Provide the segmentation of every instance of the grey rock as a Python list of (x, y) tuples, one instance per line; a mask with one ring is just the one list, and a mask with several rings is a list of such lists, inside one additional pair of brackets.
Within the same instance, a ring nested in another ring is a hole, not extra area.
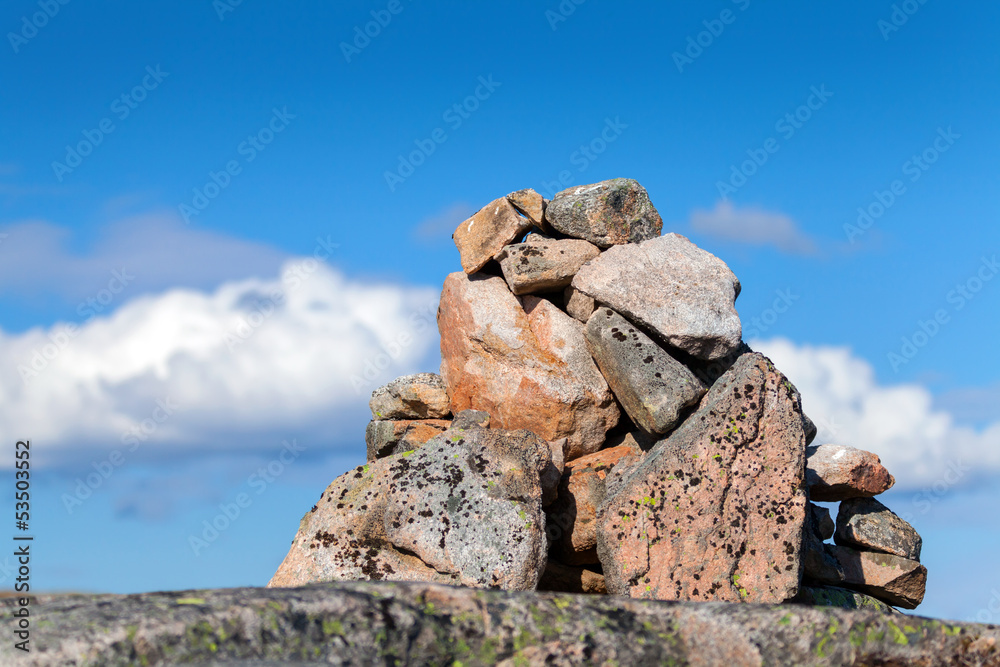
[(570, 285), (564, 291), (564, 307), (566, 312), (575, 319), (583, 323), (586, 323), (595, 310), (596, 306), (594, 299), (578, 291)]
[(450, 430), (430, 440), (418, 450), (381, 459), (342, 475), (326, 489), (315, 507), (304, 515), (290, 550), (268, 586), (288, 587), (321, 581), (360, 579), (430, 581), (523, 590), (534, 590), (547, 558), (541, 476), (552, 463), (550, 446), (531, 432), (472, 429), (463, 431)]
[(450, 422), (446, 420), (371, 420), (368, 425), (366, 431), (367, 460), (371, 461), (378, 458), (414, 450), (450, 427)]
[(534, 239), (530, 242), (505, 246), (496, 256), (506, 281), (515, 295), (520, 295), (565, 289), (582, 266), (600, 254), (600, 250), (592, 244), (581, 240), (573, 239), (542, 241)]
[(828, 508), (809, 503), (808, 505), (811, 524), (815, 532), (823, 542), (834, 536), (836, 526)]
[(639, 244), (615, 246), (583, 266), (572, 282), (573, 287), (650, 331), (668, 344), (700, 359), (721, 359), (740, 349), (742, 328), (734, 303), (740, 291), (740, 283), (724, 262), (677, 234), (669, 234)]
[(369, 404), (373, 418), (377, 420), (438, 419), (447, 418), (450, 414), (449, 400), (445, 384), (439, 375), (431, 373), (419, 373), (401, 377), (375, 390), (372, 394)]
[(638, 182), (632, 179), (612, 179), (594, 184), (570, 188), (557, 193), (547, 207), (545, 213), (546, 220), (555, 229), (571, 237), (586, 240), (602, 248), (628, 243), (637, 243), (660, 236), (662, 229), (662, 219), (652, 204), (646, 191)]
[(708, 388), (686, 367), (622, 316), (607, 308), (598, 308), (589, 320), (586, 329), (587, 342), (591, 352), (612, 391), (634, 423), (648, 434), (661, 435), (668, 433), (678, 424), (685, 409), (697, 404)]
[(835, 538), (837, 543), (866, 550), (885, 552), (919, 562), (922, 544), (922, 538), (910, 524), (898, 516), (877, 500), (870, 498), (860, 498), (842, 501), (838, 512)]
[(807, 416), (803, 414), (804, 424), (805, 424), (806, 442), (807, 446), (812, 444), (818, 433), (818, 429), (815, 423)]
[(452, 421), (451, 429), (464, 429), (481, 428), (488, 429), (490, 425), (490, 416), (488, 412), (470, 409), (460, 411)]
[[(15, 649), (12, 636), (0, 644), (0, 664), (44, 667), (74, 664), (125, 667), (142, 664), (259, 665), (317, 664), (347, 666), (396, 665), (578, 665), (724, 665), (731, 667), (774, 665), (830, 666), (867, 665), (997, 665), (998, 626), (947, 622), (911, 616), (905, 619), (865, 607), (853, 611), (832, 606), (671, 603), (563, 593), (489, 591), (423, 583), (339, 582), (291, 589), (247, 588), (162, 592), (131, 595), (39, 595), (31, 601), (31, 618), (45, 621), (45, 627), (34, 628), (29, 655)], [(0, 624), (14, 627), (15, 597), (0, 599)]]

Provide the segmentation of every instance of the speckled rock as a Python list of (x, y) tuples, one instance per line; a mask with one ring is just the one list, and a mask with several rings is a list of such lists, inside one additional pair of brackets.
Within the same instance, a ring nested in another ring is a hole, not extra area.
[(883, 602), (871, 596), (852, 590), (831, 586), (803, 586), (794, 601), (795, 603), (813, 606), (827, 606), (845, 609), (869, 610), (887, 614), (898, 614), (895, 609)]
[(642, 455), (632, 440), (631, 444), (609, 448), (574, 460), (566, 464), (559, 486), (557, 499), (547, 510), (547, 529), (551, 544), (549, 557), (568, 565), (591, 565), (600, 563), (597, 553), (596, 512), (605, 495), (605, 479), (622, 458)]
[(372, 394), (369, 404), (374, 420), (383, 420), (443, 419), (450, 416), (449, 401), (445, 385), (439, 375), (431, 373), (419, 373), (400, 377), (385, 385), (376, 389)]
[(459, 251), (463, 270), (468, 274), (475, 273), (484, 267), (504, 246), (521, 238), (532, 226), (532, 221), (520, 215), (508, 199), (504, 197), (496, 200), (484, 207), (473, 216), (459, 225), (452, 237)]
[(834, 502), (862, 497), (872, 497), (888, 490), (895, 484), (895, 479), (882, 465), (878, 456), (872, 453), (854, 448), (830, 444), (811, 446), (807, 449), (806, 478), (811, 499), (823, 502)]
[(570, 285), (564, 291), (564, 306), (567, 313), (572, 317), (583, 323), (586, 323), (595, 310), (596, 306), (594, 299), (580, 292)]
[(552, 240), (537, 240), (533, 239), (529, 242), (505, 246), (496, 256), (506, 281), (515, 295), (520, 295), (561, 290), (569, 286), (573, 278), (583, 265), (600, 254), (600, 249), (586, 241), (574, 239)]
[(533, 189), (527, 188), (508, 194), (507, 198), (513, 206), (539, 228), (544, 230), (547, 226), (544, 219), (545, 200), (540, 194)]
[(551, 591), (572, 593), (606, 595), (607, 591), (603, 575), (590, 569), (565, 565), (561, 563), (550, 561), (547, 565), (538, 584), (538, 591)]
[(741, 343), (741, 323), (734, 304), (740, 290), (740, 283), (724, 262), (677, 234), (669, 234), (635, 245), (615, 246), (581, 268), (572, 283), (573, 287), (645, 328), (668, 344), (700, 359), (721, 359), (738, 350)]
[(268, 585), (286, 587), (321, 581), (361, 579), (427, 581), (521, 590), (534, 589), (547, 559), (540, 477), (551, 463), (549, 446), (527, 430), (511, 432), (476, 428), (467, 430), (448, 430), (415, 451), (380, 459), (342, 475), (324, 491), (315, 507), (304, 515), (290, 551)]
[(910, 524), (898, 516), (877, 500), (870, 498), (844, 500), (840, 503), (837, 519), (835, 538), (837, 543), (865, 550), (885, 552), (919, 562), (922, 545), (922, 538)]
[[(588, 595), (480, 590), (422, 583), (340, 582), (292, 589), (242, 588), (164, 592), (135, 595), (39, 595), (30, 603), (34, 626), (30, 654), (15, 650), (11, 636), (0, 644), (0, 664), (39, 667), (74, 665), (121, 667), (188, 664), (257, 667), (287, 665), (464, 665), (468, 667), (504, 665), (691, 665), (737, 667), (791, 665), (811, 667), (973, 665), (994, 666), (1000, 663), (1000, 627), (950, 622), (873, 611), (799, 605), (770, 606), (717, 603), (667, 603)], [(0, 624), (13, 627), (16, 599), (0, 599)]]
[(670, 600), (716, 600), (777, 603), (797, 595), (801, 573), (800, 553), (807, 503), (804, 485), (805, 446), (799, 394), (762, 354), (743, 355), (703, 398), (700, 408), (668, 437), (655, 445), (608, 496), (598, 511), (598, 550), (609, 592), (619, 595)]
[(366, 431), (367, 461), (371, 461), (375, 459), (416, 449), (432, 438), (448, 429), (452, 422), (445, 420), (374, 420), (369, 422)]
[(469, 409), (458, 412), (452, 420), (452, 428), (459, 429), (486, 428), (490, 428), (490, 417), (487, 412)]
[(512, 429), (526, 428), (551, 441), (567, 437), (566, 459), (570, 460), (597, 450), (604, 442), (606, 434), (618, 421), (620, 413), (611, 391), (587, 350), (582, 325), (545, 300), (529, 296), (523, 297), (524, 306), (510, 291), (502, 278), (454, 273), (446, 279), (438, 313), (442, 359), (441, 374), (448, 388), (453, 412), (472, 408), (489, 413), (492, 427)]
[(599, 183), (566, 189), (556, 194), (546, 208), (546, 219), (551, 226), (560, 232), (574, 238), (583, 239), (603, 248), (619, 244), (636, 243), (660, 236), (662, 229), (662, 219), (651, 202), (645, 189), (634, 179), (613, 179)]
[(619, 314), (607, 308), (599, 308), (590, 318), (586, 327), (586, 338), (590, 350), (612, 391), (635, 424), (648, 434), (663, 435), (671, 431), (680, 421), (683, 413), (698, 402), (708, 389), (688, 368)]
[[(846, 546), (823, 544), (824, 555), (819, 559), (811, 560), (804, 574), (809, 581), (859, 590), (895, 606), (911, 609), (916, 608), (922, 601), (925, 593), (927, 569), (918, 562), (890, 554), (856, 550)], [(812, 564), (821, 561), (823, 565), (819, 568)]]

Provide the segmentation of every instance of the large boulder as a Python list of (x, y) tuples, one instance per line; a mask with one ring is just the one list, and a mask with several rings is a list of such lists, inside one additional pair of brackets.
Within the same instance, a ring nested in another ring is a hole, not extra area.
[(372, 394), (369, 405), (374, 420), (442, 419), (450, 415), (449, 401), (445, 385), (439, 375), (431, 373), (419, 373), (400, 377), (385, 385), (376, 389)]
[(438, 582), (515, 590), (533, 590), (546, 564), (547, 552), (541, 478), (552, 464), (549, 445), (529, 431), (475, 429), (446, 431), (415, 451), (380, 459), (355, 469), (334, 480), (302, 520), (290, 550), (268, 585), (274, 587), (297, 586), (313, 582), (355, 579)]
[(636, 180), (619, 178), (588, 185), (570, 188), (556, 194), (545, 210), (546, 221), (556, 230), (571, 237), (583, 239), (603, 248), (619, 244), (636, 243), (660, 236), (662, 229), (662, 219), (651, 202), (645, 189)]
[(717, 360), (737, 351), (741, 342), (741, 323), (734, 304), (740, 292), (740, 282), (724, 262), (677, 234), (668, 234), (639, 244), (615, 246), (583, 266), (572, 282), (573, 287), (645, 328), (668, 344), (700, 359)]
[(472, 408), (489, 413), (491, 425), (496, 428), (532, 430), (546, 440), (567, 439), (567, 460), (597, 451), (604, 442), (607, 431), (617, 424), (620, 413), (610, 389), (587, 350), (582, 325), (546, 300), (528, 296), (523, 298), (524, 306), (510, 291), (502, 278), (454, 273), (446, 279), (438, 313), (442, 359), (441, 374), (448, 389), (453, 413)]
[(551, 240), (533, 239), (528, 242), (505, 246), (496, 256), (504, 276), (513, 293), (519, 295), (560, 290), (569, 286), (573, 278), (583, 265), (600, 254), (600, 250), (590, 242), (574, 239)]
[(710, 390), (697, 410), (671, 436), (657, 443), (618, 483), (608, 485), (608, 496), (598, 511), (598, 552), (609, 592), (616, 595), (673, 600), (716, 600), (779, 603), (797, 595), (801, 573), (800, 555), (807, 501), (804, 485), (805, 439), (798, 391), (760, 354), (746, 354)]
[(822, 502), (835, 502), (855, 498), (876, 496), (890, 489), (895, 484), (895, 479), (881, 463), (880, 458), (873, 453), (851, 447), (828, 444), (811, 446), (807, 449), (806, 479), (811, 499)]
[(587, 341), (592, 354), (613, 392), (632, 421), (645, 432), (652, 435), (665, 435), (678, 424), (684, 411), (697, 403), (708, 389), (694, 373), (636, 327), (614, 311), (602, 307), (591, 316), (586, 327)]
[(532, 222), (520, 215), (508, 199), (504, 197), (496, 200), (484, 207), (473, 216), (459, 225), (452, 237), (460, 253), (461, 265), (466, 273), (471, 274), (479, 271), (506, 245), (524, 236), (532, 228)]

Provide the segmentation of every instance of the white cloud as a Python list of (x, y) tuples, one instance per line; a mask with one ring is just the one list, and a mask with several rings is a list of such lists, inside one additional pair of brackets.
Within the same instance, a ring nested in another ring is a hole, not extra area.
[(175, 215), (163, 215), (146, 215), (123, 219), (105, 228), (93, 246), (82, 251), (72, 248), (76, 239), (70, 229), (42, 221), (25, 221), (0, 227), (0, 233), (6, 234), (4, 246), (0, 250), (0, 295), (27, 299), (53, 293), (69, 301), (92, 297), (112, 279), (112, 271), (124, 269), (136, 279), (128, 288), (128, 295), (179, 287), (210, 289), (227, 280), (274, 275), (289, 255), (265, 244), (235, 238), (215, 232), (185, 226)]
[(806, 255), (815, 253), (817, 249), (814, 240), (800, 230), (794, 220), (783, 214), (750, 207), (736, 209), (730, 202), (720, 201), (712, 211), (696, 210), (692, 212), (690, 223), (695, 232), (724, 240), (755, 245), (770, 245), (785, 253)]
[[(402, 373), (436, 369), (422, 367), (437, 340), (435, 289), (353, 282), (336, 270), (310, 258), (286, 263), (280, 277), (227, 282), (210, 293), (178, 288), (126, 302), (108, 317), (95, 317), (79, 326), (75, 336), (67, 338), (64, 324), (14, 335), (0, 334), (0, 433), (31, 439), (35, 445), (34, 462), (52, 464), (97, 457), (135, 442), (126, 436), (145, 421), (147, 430), (156, 429), (140, 447), (172, 454), (189, 449), (249, 452), (255, 448), (273, 448), (278, 441), (264, 433), (286, 433), (319, 424), (325, 433), (341, 435), (343, 415), (363, 415), (369, 394), (375, 387)], [(180, 406), (173, 415), (158, 423), (157, 401)], [(363, 432), (347, 434), (352, 442), (363, 442)]]
[(996, 421), (980, 430), (958, 425), (950, 413), (935, 408), (933, 396), (924, 386), (914, 384), (878, 385), (872, 365), (845, 347), (797, 345), (784, 338), (765, 341), (750, 341), (751, 347), (767, 355), (802, 393), (804, 411), (819, 427), (818, 443), (827, 442), (855, 447), (876, 453), (895, 476), (898, 489), (916, 488), (955, 478), (949, 469), (965, 470), (963, 481), (969, 481), (978, 476), (1000, 474), (1000, 421)]

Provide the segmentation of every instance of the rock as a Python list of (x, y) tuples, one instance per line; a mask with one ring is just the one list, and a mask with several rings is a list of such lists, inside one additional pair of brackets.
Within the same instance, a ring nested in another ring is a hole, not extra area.
[(519, 295), (550, 291), (561, 290), (570, 285), (573, 278), (583, 265), (600, 254), (600, 250), (592, 244), (585, 241), (573, 239), (536, 241), (505, 246), (497, 255), (504, 276), (513, 293)]
[(591, 353), (612, 391), (635, 424), (648, 434), (665, 435), (678, 424), (684, 411), (697, 403), (708, 389), (690, 370), (623, 317), (608, 308), (599, 308), (590, 318), (586, 327), (586, 337)]
[(506, 245), (522, 237), (532, 226), (531, 221), (519, 215), (506, 197), (491, 202), (469, 219), (461, 223), (453, 234), (453, 239), (460, 253), (462, 266), (465, 273), (471, 274), (480, 270)]
[(837, 543), (865, 550), (885, 552), (919, 562), (922, 544), (922, 539), (909, 523), (902, 519), (877, 500), (869, 498), (859, 498), (841, 501), (837, 518), (835, 539)]
[(272, 587), (296, 586), (321, 581), (368, 579), (448, 582), (467, 586), (527, 590), (534, 589), (547, 560), (540, 476), (551, 463), (549, 445), (529, 431), (473, 429), (459, 432), (452, 429), (434, 438), (415, 451), (380, 459), (342, 475), (323, 492), (318, 503), (303, 517), (289, 553), (268, 585)]
[(670, 600), (713, 600), (778, 603), (797, 595), (801, 571), (800, 553), (806, 516), (804, 481), (805, 450), (800, 398), (790, 383), (760, 354), (746, 354), (706, 394), (698, 411), (689, 417), (669, 437), (657, 443), (607, 497), (598, 510), (598, 552), (610, 594)]
[(553, 503), (558, 496), (560, 485), (565, 468), (565, 451), (567, 447), (567, 438), (561, 438), (546, 443), (549, 449), (549, 463), (540, 474), (540, 482), (543, 492), (543, 506), (547, 507)]
[(550, 561), (547, 565), (538, 584), (538, 591), (553, 591), (584, 594), (608, 595), (603, 575), (593, 571), (577, 567), (573, 567)]
[(927, 569), (916, 561), (889, 554), (855, 550), (844, 546), (824, 544), (825, 558), (836, 560), (837, 568), (825, 568), (819, 571), (807, 569), (804, 574), (809, 580), (824, 584), (857, 589), (895, 606), (913, 610), (922, 602), (925, 592)]
[(454, 273), (446, 279), (438, 314), (442, 359), (441, 373), (448, 388), (454, 413), (470, 408), (489, 412), (492, 427), (509, 429), (526, 428), (551, 441), (567, 437), (566, 459), (570, 460), (597, 450), (602, 446), (606, 434), (618, 421), (620, 414), (615, 400), (587, 350), (582, 326), (546, 300), (524, 296), (524, 309), (501, 278)]
[(660, 236), (662, 229), (662, 219), (651, 202), (645, 189), (634, 179), (613, 179), (595, 184), (570, 188), (557, 193), (547, 207), (545, 214), (547, 222), (556, 230), (571, 237), (586, 240), (602, 248), (628, 243), (637, 243)]
[(600, 563), (597, 553), (596, 512), (605, 495), (605, 478), (623, 458), (639, 456), (642, 452), (635, 445), (621, 445), (576, 459), (566, 464), (558, 489), (557, 500), (547, 509), (547, 529), (550, 540), (550, 558), (567, 565), (591, 565)]
[(668, 344), (700, 359), (718, 360), (740, 349), (742, 328), (734, 303), (740, 291), (740, 283), (724, 262), (677, 234), (670, 234), (635, 245), (615, 246), (582, 267), (572, 282), (573, 287), (650, 331)]
[(447, 430), (452, 422), (445, 420), (374, 420), (368, 423), (366, 431), (367, 458), (369, 462), (379, 458), (416, 449), (432, 438)]
[(469, 409), (466, 409), (456, 414), (452, 422), (452, 429), (462, 429), (481, 428), (488, 429), (490, 426), (490, 417), (487, 412)]
[(809, 518), (814, 531), (822, 541), (828, 540), (834, 536), (836, 527), (828, 508), (816, 505), (810, 502), (808, 505), (809, 514)]
[(594, 299), (578, 291), (570, 285), (564, 291), (564, 304), (566, 312), (575, 319), (584, 323), (588, 321), (590, 317), (596, 309), (596, 305)]
[(803, 585), (798, 596), (794, 599), (795, 603), (813, 606), (824, 606), (837, 607), (842, 609), (863, 610), (870, 610), (885, 614), (892, 614), (897, 613), (895, 609), (875, 598), (853, 590), (829, 586), (812, 587)]
[(815, 423), (807, 416), (803, 414), (807, 446), (811, 445), (818, 433), (818, 429)]
[(369, 404), (374, 420), (384, 420), (443, 419), (450, 416), (449, 400), (445, 386), (440, 376), (432, 373), (420, 373), (401, 377), (375, 390), (372, 394)]
[[(117, 595), (110, 594), (38, 595), (31, 600), (31, 617), (45, 622), (31, 634), (31, 654), (16, 650), (13, 640), (0, 643), (0, 664), (42, 667), (85, 664), (115, 667), (174, 664), (279, 666), (284, 665), (486, 665), (512, 663), (543, 665), (726, 665), (730, 667), (774, 665), (996, 665), (1000, 627), (908, 617), (865, 609), (855, 610), (797, 605), (779, 606), (652, 602), (595, 595), (477, 590), (425, 583), (339, 582), (292, 589), (238, 588)], [(12, 628), (18, 599), (0, 598), (0, 623)]]
[(517, 210), (531, 221), (535, 225), (544, 230), (546, 226), (544, 219), (544, 215), (545, 201), (542, 196), (533, 189), (527, 188), (507, 195), (507, 199)]
[(806, 480), (812, 501), (833, 502), (862, 497), (871, 497), (885, 492), (894, 485), (895, 479), (882, 465), (878, 456), (872, 453), (850, 447), (827, 444), (818, 446), (810, 446), (807, 450)]

